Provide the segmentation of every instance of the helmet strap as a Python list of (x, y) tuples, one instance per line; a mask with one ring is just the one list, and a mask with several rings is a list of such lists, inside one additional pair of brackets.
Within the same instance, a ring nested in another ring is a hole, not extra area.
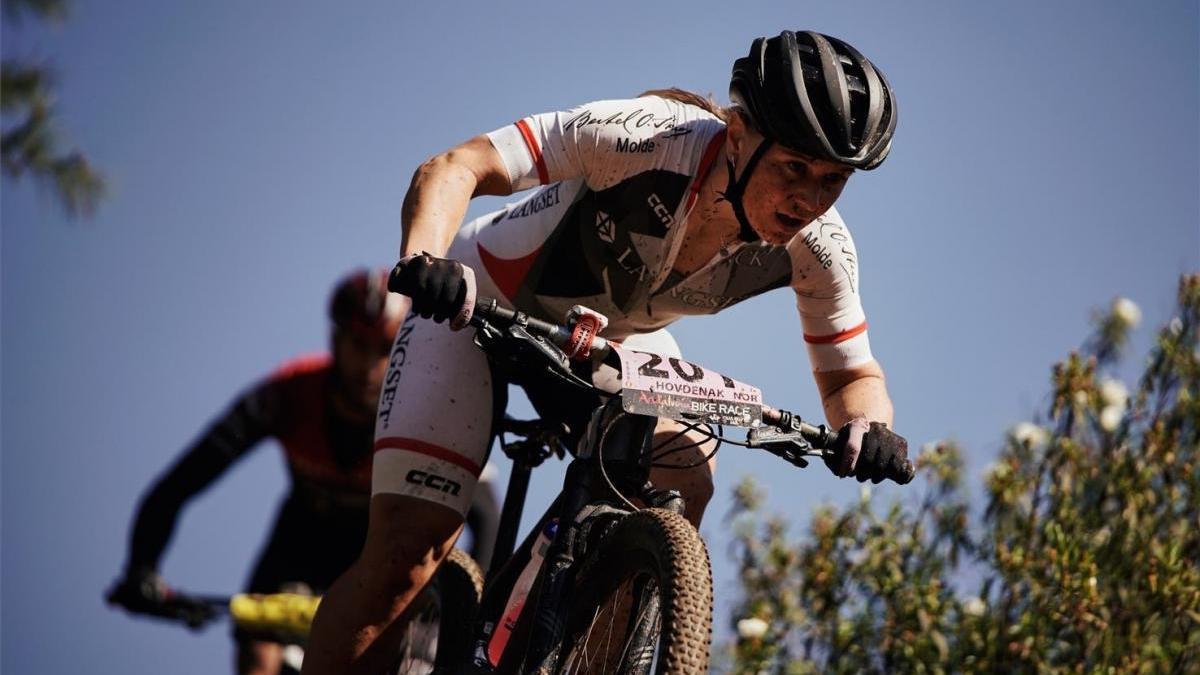
[(773, 143), (770, 139), (764, 139), (756, 149), (747, 163), (740, 178), (735, 178), (735, 168), (734, 163), (731, 159), (727, 159), (728, 183), (724, 192), (717, 193), (724, 199), (729, 202), (739, 223), (738, 239), (746, 243), (758, 241), (759, 237), (750, 225), (743, 204), (744, 191), (757, 164)]

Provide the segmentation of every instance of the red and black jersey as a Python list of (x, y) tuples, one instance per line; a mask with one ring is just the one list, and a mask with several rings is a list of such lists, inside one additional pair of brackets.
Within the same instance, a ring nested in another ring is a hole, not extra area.
[(289, 470), (298, 490), (311, 491), (315, 499), (323, 491), (340, 500), (355, 496), (364, 497), (370, 493), (373, 419), (357, 425), (348, 423), (336, 415), (331, 404), (333, 381), (331, 358), (327, 354), (298, 357), (282, 365), (250, 395), (259, 397), (260, 423), (266, 435), (274, 437), (281, 443)]
[(139, 510), (131, 539), (130, 565), (156, 568), (182, 506), (193, 496), (207, 488), (235, 462), (268, 437), (276, 438), (281, 444), (293, 483), (285, 511), (305, 521), (307, 527), (318, 528), (331, 523), (365, 522), (370, 490), (373, 419), (357, 425), (346, 422), (335, 413), (332, 403), (333, 372), (331, 356), (324, 354), (293, 358), (235, 400), (225, 413), (219, 416), (145, 496)]

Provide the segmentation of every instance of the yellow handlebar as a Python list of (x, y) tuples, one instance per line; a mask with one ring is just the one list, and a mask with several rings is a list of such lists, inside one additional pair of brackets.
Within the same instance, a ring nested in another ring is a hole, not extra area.
[(277, 593), (275, 594), (238, 594), (231, 597), (229, 607), (230, 615), (237, 626), (248, 632), (288, 636), (302, 642), (308, 636), (314, 615), (322, 598), (291, 593)]

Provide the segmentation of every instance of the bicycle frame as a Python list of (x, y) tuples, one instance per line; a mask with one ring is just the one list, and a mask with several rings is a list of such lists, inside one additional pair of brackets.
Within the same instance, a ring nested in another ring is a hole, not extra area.
[[(477, 672), (508, 672), (523, 664), (527, 672), (552, 673), (558, 664), (558, 648), (566, 631), (568, 593), (573, 586), (576, 560), (586, 553), (595, 526), (603, 536), (603, 523), (638, 509), (627, 495), (651, 507), (666, 508), (682, 515), (685, 503), (677, 491), (657, 491), (648, 479), (653, 459), (653, 435), (659, 417), (626, 412), (618, 395), (595, 407), (566, 473), (561, 491), (515, 553), (511, 547), (524, 505), (531, 469), (549, 456), (528, 445), (514, 456), (514, 467), (502, 512), (496, 563), (489, 571), (476, 623), (472, 659)], [(575, 337), (569, 328), (533, 319), (520, 312), (499, 308), (495, 300), (479, 299), (472, 323), (477, 329), (475, 341), (495, 361), (537, 366), (564, 383), (585, 387), (592, 386), (574, 374), (563, 351), (554, 346)], [(811, 427), (788, 412), (762, 407), (762, 419), (777, 430), (753, 429), (745, 446), (763, 448), (799, 466), (807, 465), (804, 457), (830, 445), (834, 436), (823, 427)], [(487, 648), (517, 579), (530, 560), (531, 548), (545, 525), (555, 517), (559, 522), (529, 596), (534, 602), (526, 604), (504, 651), (493, 665)], [(592, 349), (608, 352), (608, 342), (595, 336)], [(503, 332), (483, 317), (495, 318), (507, 325)], [(654, 615), (659, 611), (653, 599), (647, 609)]]
[[(506, 565), (490, 570), (476, 628), (476, 666), (504, 671), (522, 663), (532, 672), (552, 672), (558, 660), (556, 649), (566, 630), (568, 593), (574, 580), (573, 567), (579, 556), (586, 552), (591, 528), (599, 521), (632, 510), (622, 500), (626, 496), (682, 514), (684, 501), (675, 491), (658, 492), (649, 481), (650, 455), (657, 418), (627, 413), (622, 409), (619, 398), (613, 398), (596, 408), (587, 429), (566, 472), (562, 490), (515, 553), (507, 558)], [(511, 641), (499, 664), (492, 666), (478, 658), (490, 638), (516, 578), (529, 559), (529, 553), (538, 532), (552, 518), (558, 518), (559, 527), (547, 551), (535, 587), (536, 602), (526, 606), (520, 621), (533, 631), (523, 649), (521, 640)], [(524, 476), (513, 474), (501, 518), (518, 522), (531, 467), (524, 467)], [(509, 503), (508, 496), (519, 498)]]

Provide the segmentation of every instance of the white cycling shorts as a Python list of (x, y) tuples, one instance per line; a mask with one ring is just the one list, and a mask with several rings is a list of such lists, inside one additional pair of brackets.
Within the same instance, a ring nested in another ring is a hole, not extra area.
[[(440, 504), (466, 516), (490, 446), (493, 410), (493, 378), (485, 354), (473, 342), (473, 328), (452, 332), (447, 325), (410, 315), (399, 329), (390, 354), (388, 369), (382, 386), (376, 420), (372, 482), (372, 494), (401, 494)], [(626, 338), (623, 343), (673, 356), (681, 356), (679, 347), (666, 329)], [(479, 296), (503, 298), (469, 250), (452, 250), (449, 256), (475, 268)], [(615, 393), (621, 379), (616, 370), (603, 365), (592, 374), (596, 386)]]

